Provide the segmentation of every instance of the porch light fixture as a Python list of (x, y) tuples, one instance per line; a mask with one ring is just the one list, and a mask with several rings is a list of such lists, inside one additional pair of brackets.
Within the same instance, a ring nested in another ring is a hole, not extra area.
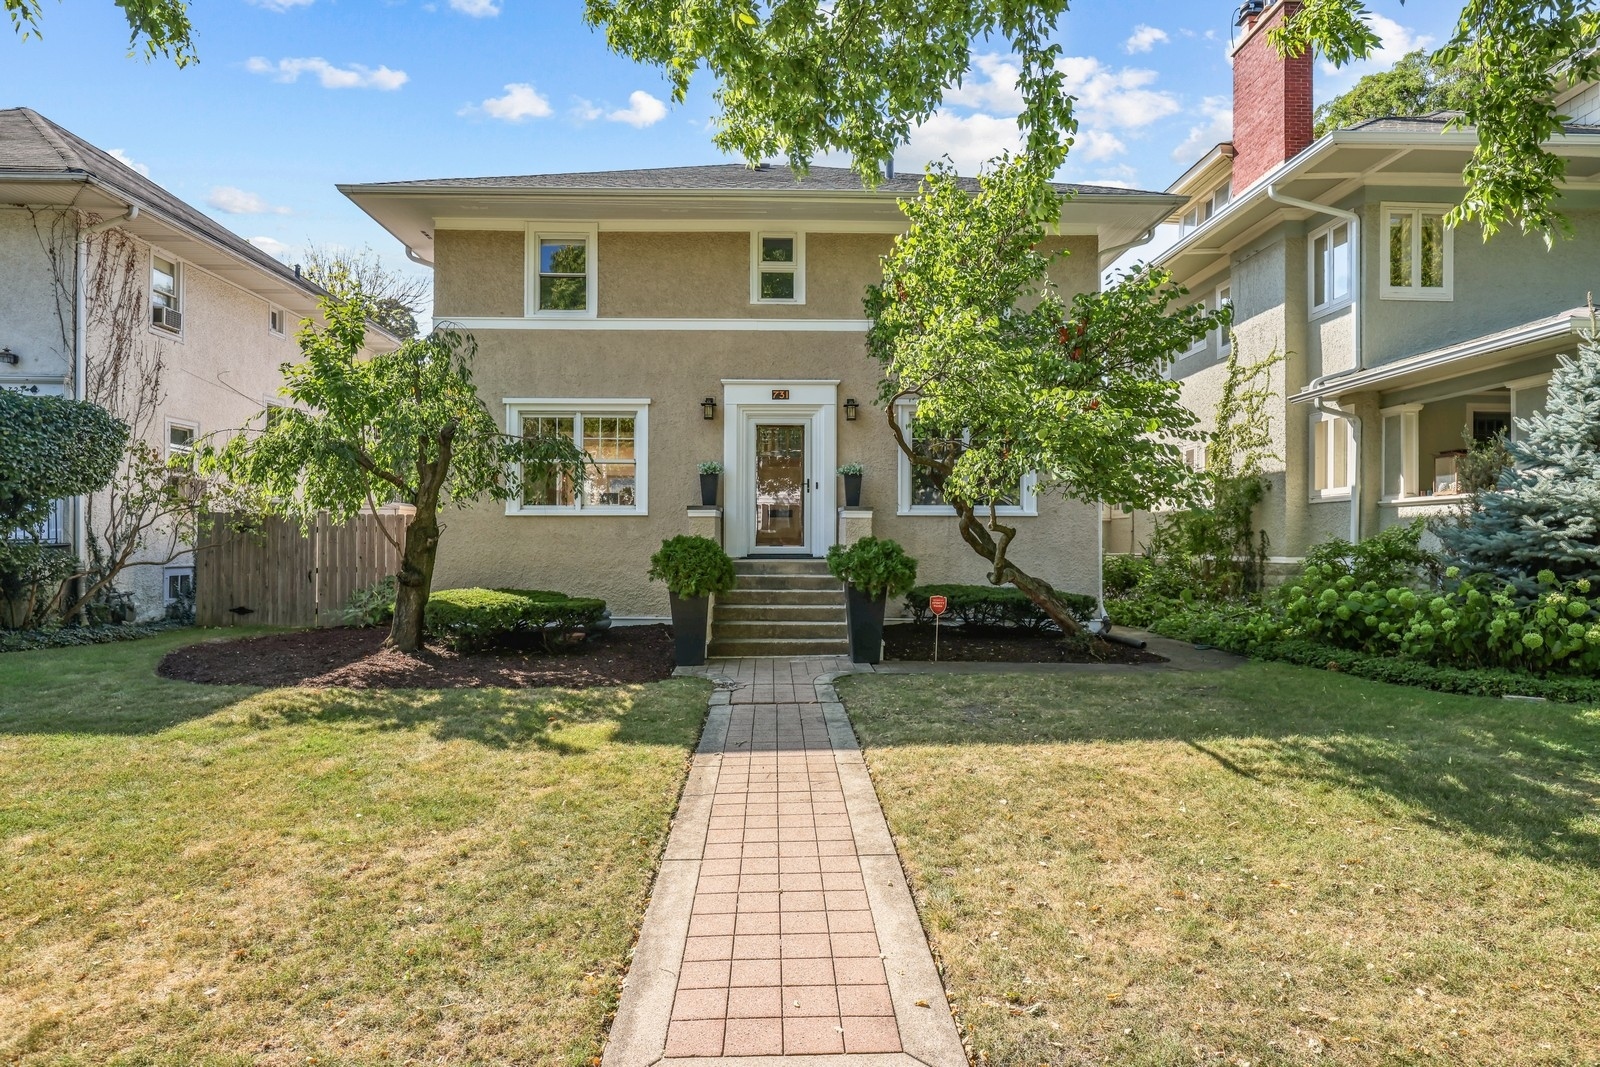
[(705, 420), (710, 421), (715, 419), (717, 404), (713, 396), (706, 396), (701, 404), (702, 415)]
[(846, 400), (844, 407), (846, 421), (856, 421), (859, 410), (859, 405), (856, 399), (852, 397)]
[(4, 363), (13, 366), (17, 366), (20, 362), (20, 356), (8, 347), (0, 348), (0, 363)]

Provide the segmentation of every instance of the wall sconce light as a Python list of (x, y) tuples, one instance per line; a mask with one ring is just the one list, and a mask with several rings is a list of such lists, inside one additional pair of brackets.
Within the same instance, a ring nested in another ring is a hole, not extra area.
[(7, 347), (0, 348), (0, 362), (14, 366), (20, 364), (20, 355), (14, 352)]
[(707, 396), (701, 403), (702, 416), (706, 421), (715, 420), (717, 404), (713, 396)]
[(859, 405), (856, 399), (852, 397), (846, 400), (844, 406), (846, 421), (856, 421), (859, 410)]

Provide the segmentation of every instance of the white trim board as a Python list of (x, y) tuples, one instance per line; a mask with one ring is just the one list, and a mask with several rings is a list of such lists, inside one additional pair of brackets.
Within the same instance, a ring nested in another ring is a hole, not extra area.
[(870, 328), (870, 320), (805, 318), (741, 318), (719, 319), (681, 318), (582, 318), (439, 316), (434, 319), (435, 328), (455, 328), (474, 331), (497, 330), (589, 330), (719, 332), (831, 332), (864, 333)]

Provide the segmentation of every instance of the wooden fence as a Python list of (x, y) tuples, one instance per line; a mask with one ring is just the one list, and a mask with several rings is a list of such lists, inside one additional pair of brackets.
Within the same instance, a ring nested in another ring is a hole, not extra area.
[(306, 534), (296, 522), (270, 517), (251, 533), (230, 529), (227, 515), (209, 515), (195, 553), (195, 606), (197, 623), (202, 626), (262, 625), (283, 626), (333, 626), (342, 624), (344, 605), (353, 592), (397, 571), (400, 554), (384, 531), (401, 543), (410, 516), (401, 514), (363, 515), (347, 524), (336, 526), (323, 514)]

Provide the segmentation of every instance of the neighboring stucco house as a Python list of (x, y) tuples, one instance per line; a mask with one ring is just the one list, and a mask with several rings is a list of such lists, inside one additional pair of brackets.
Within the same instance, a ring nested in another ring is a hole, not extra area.
[[(315, 315), (321, 289), (110, 155), (30, 109), (0, 111), (0, 388), (95, 399), (125, 418), (136, 405), (133, 396), (160, 362), (160, 394), (144, 407), (143, 434), (163, 452), (187, 449), (206, 434), (232, 432), (279, 397), (280, 365), (298, 358), (294, 336), (302, 319)], [(192, 559), (181, 557), (165, 563), (130, 567), (116, 584), (133, 597), (139, 617), (160, 616), (166, 602), (193, 580)], [(105, 499), (64, 499), (44, 531), (48, 540), (86, 556), (85, 532), (105, 516)], [(166, 542), (159, 536), (140, 559), (166, 559)], [(392, 341), (374, 332), (375, 346)]]
[[(1454, 468), (1466, 432), (1481, 441), (1540, 408), (1558, 353), (1572, 353), (1587, 322), (1586, 294), (1600, 288), (1600, 128), (1575, 124), (1552, 146), (1569, 161), (1560, 207), (1577, 231), (1548, 250), (1541, 238), (1504, 230), (1485, 244), (1476, 223), (1449, 230), (1442, 221), (1463, 195), (1462, 171), (1478, 141), (1473, 130), (1446, 130), (1449, 116), (1379, 119), (1312, 139), (1312, 56), (1281, 59), (1266, 35), (1298, 3), (1280, 2), (1242, 21), (1234, 54), (1235, 136), (1200, 159), (1168, 190), (1186, 201), (1174, 215), (1182, 237), (1157, 261), (1207, 306), (1231, 301), (1241, 358), (1256, 359), (1275, 351), (1287, 356), (1273, 373), (1276, 464), (1260, 519), (1273, 555), (1287, 564), (1327, 537), (1359, 538), (1420, 516), (1440, 515), (1458, 501)], [(1175, 358), (1172, 371), (1190, 408), (1210, 420), (1225, 376), (1228, 337), (1216, 335)], [(1107, 551), (1137, 551), (1146, 543), (1154, 519), (1112, 511), (1106, 523)], [(1593, 86), (1573, 88), (1562, 104), (1569, 115), (1593, 115), (1600, 104)]]
[[(474, 374), (480, 392), (514, 434), (532, 426), (570, 434), (597, 462), (581, 493), (559, 484), (533, 486), (522, 500), (450, 516), (440, 550), (436, 585), (537, 586), (605, 597), (621, 618), (652, 619), (667, 615), (667, 592), (645, 580), (650, 555), (666, 537), (692, 532), (720, 538), (732, 556), (819, 558), (836, 542), (868, 534), (897, 539), (919, 560), (922, 580), (983, 581), (984, 562), (959, 539), (949, 508), (910, 474), (875, 403), (880, 373), (865, 350), (862, 299), (903, 221), (896, 199), (915, 194), (920, 178), (900, 175), (869, 192), (850, 171), (817, 166), (800, 182), (786, 167), (718, 165), (664, 169), (364, 184), (340, 188), (419, 258), (435, 265), (435, 321), (469, 330), (479, 344)], [(1176, 208), (1173, 196), (1109, 188), (1078, 187), (1064, 204), (1054, 278), (1066, 296), (1095, 287), (1104, 264)], [(1021, 530), (1014, 553), (1026, 566), (1066, 589), (1094, 593), (1098, 583), (1098, 508), (1020, 486), (1014, 514)], [(719, 509), (698, 508), (697, 465), (711, 459), (726, 466)], [(836, 466), (853, 460), (866, 466), (861, 508), (844, 510)], [(780, 645), (755, 643), (747, 651), (781, 651)], [(766, 637), (803, 631), (770, 627)]]

